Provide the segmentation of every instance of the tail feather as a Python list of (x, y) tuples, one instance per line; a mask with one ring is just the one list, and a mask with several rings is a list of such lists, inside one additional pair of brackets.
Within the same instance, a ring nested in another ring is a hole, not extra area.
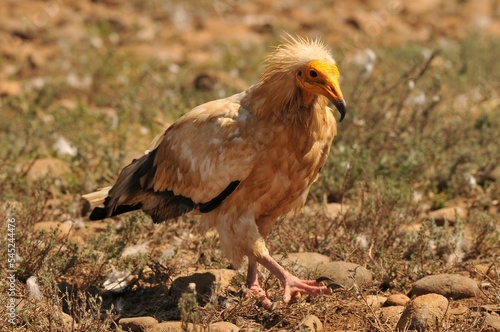
[(98, 189), (94, 192), (83, 195), (82, 196), (83, 199), (88, 203), (90, 208), (94, 208), (104, 203), (104, 202), (108, 195), (110, 190), (111, 190), (112, 186), (102, 188)]
[(173, 191), (168, 190), (162, 191), (155, 191), (152, 189), (156, 171), (156, 166), (154, 162), (157, 151), (156, 149), (149, 153), (133, 161), (121, 171), (114, 186), (100, 189), (95, 192), (81, 196), (87, 201), (88, 207), (83, 210), (93, 209), (89, 217), (90, 220), (100, 220), (128, 212), (140, 209), (152, 217), (153, 221), (157, 223), (170, 219), (176, 218), (192, 210), (197, 209), (203, 213), (207, 213), (218, 207), (238, 186), (241, 181), (233, 181), (217, 196), (205, 203), (196, 203), (190, 198), (179, 195), (175, 195)]
[(198, 207), (191, 199), (180, 195), (176, 195), (171, 191), (156, 192), (148, 188), (154, 176), (155, 166), (153, 166), (156, 149), (149, 153), (134, 161), (122, 170), (114, 186), (103, 188), (95, 192), (82, 196), (89, 202), (93, 209), (89, 217), (90, 220), (100, 220), (128, 212), (140, 209), (150, 215), (155, 223), (178, 217)]
[(105, 207), (95, 207), (89, 216), (89, 220), (93, 221), (105, 219), (105, 218), (118, 215), (124, 213), (133, 211), (137, 210), (141, 208), (140, 204), (135, 204), (137, 205), (123, 205), (119, 206), (110, 216), (108, 209)]

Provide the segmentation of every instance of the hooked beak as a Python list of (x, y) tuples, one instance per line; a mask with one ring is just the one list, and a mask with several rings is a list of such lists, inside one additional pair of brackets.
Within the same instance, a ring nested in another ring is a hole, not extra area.
[(341, 116), (339, 122), (340, 122), (344, 119), (346, 112), (346, 104), (341, 91), (337, 76), (327, 80), (326, 89), (325, 87), (326, 96), (335, 106), (339, 112)]
[(341, 116), (339, 122), (341, 122), (345, 116), (346, 112), (346, 105), (345, 100), (341, 98), (339, 98), (331, 100), (339, 112)]

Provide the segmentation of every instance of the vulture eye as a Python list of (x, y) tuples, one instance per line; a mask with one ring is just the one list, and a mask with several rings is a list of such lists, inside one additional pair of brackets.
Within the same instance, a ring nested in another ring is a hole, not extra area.
[(312, 78), (316, 78), (318, 75), (318, 74), (315, 70), (311, 70), (309, 73), (309, 74)]

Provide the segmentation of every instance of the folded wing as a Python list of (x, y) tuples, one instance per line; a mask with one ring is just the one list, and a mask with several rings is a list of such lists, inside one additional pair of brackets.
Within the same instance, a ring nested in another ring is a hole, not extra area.
[(250, 132), (252, 117), (233, 97), (207, 103), (197, 107), (177, 121), (164, 132), (163, 137), (156, 137), (149, 153), (134, 161), (123, 169), (116, 183), (110, 191), (102, 207), (95, 208), (89, 218), (95, 220), (138, 209), (144, 210), (157, 222), (177, 217), (193, 209), (198, 209), (202, 212), (208, 212), (216, 208), (237, 188), (239, 183), (249, 175), (255, 163), (256, 151)]

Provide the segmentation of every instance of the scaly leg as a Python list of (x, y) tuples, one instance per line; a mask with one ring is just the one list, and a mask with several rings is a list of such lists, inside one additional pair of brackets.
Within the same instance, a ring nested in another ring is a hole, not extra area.
[[(284, 303), (288, 303), (293, 298), (297, 298), (304, 294), (316, 295), (323, 294), (332, 294), (332, 290), (329, 288), (314, 280), (302, 280), (291, 274), (281, 266), (268, 254), (265, 254), (256, 258), (256, 261), (265, 267), (280, 280), (284, 288), (284, 292), (283, 299)], [(250, 275), (250, 270), (255, 269), (255, 281), (257, 281), (256, 277), (257, 265), (252, 263), (252, 269), (251, 269), (249, 264), (249, 277)], [(257, 283), (258, 288), (262, 289)], [(266, 296), (266, 300), (270, 300)]]
[(248, 288), (253, 296), (260, 302), (263, 307), (267, 309), (271, 309), (273, 305), (271, 301), (267, 296), (265, 291), (263, 290), (258, 281), (258, 266), (257, 262), (254, 257), (249, 257), (247, 277), (247, 281), (246, 283)]

